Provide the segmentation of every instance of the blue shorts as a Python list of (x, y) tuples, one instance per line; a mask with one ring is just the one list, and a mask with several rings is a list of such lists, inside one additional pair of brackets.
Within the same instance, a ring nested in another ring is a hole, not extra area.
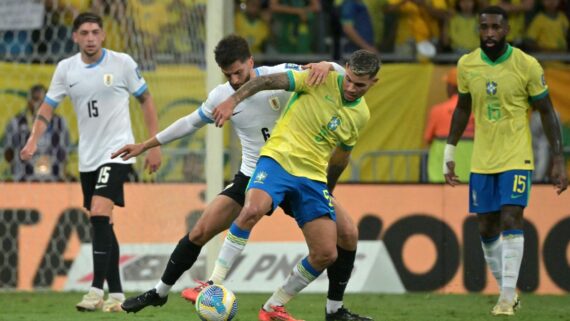
[(485, 174), (471, 173), (469, 185), (469, 212), (474, 213), (481, 214), (493, 212), (498, 212), (503, 205), (516, 205), (526, 207), (528, 203), (531, 186), (531, 170), (511, 170), (500, 173), (492, 174)]
[(272, 199), (272, 210), (275, 210), (278, 205), (287, 197), (291, 208), (290, 208), (298, 225), (302, 228), (304, 224), (323, 216), (327, 216), (336, 222), (336, 217), (332, 201), (326, 183), (313, 180), (303, 177), (294, 176), (288, 173), (281, 165), (271, 158), (267, 157), (260, 157), (248, 185), (247, 190), (254, 188), (262, 190), (268, 193)]

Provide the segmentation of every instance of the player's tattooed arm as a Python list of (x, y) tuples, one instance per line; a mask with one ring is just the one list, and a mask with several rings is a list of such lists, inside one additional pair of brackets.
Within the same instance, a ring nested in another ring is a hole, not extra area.
[(222, 127), (225, 122), (230, 119), (234, 109), (240, 102), (260, 91), (265, 90), (276, 90), (280, 89), (285, 90), (289, 89), (290, 83), (288, 73), (278, 73), (254, 78), (246, 83), (231, 96), (220, 104), (214, 108), (212, 115), (215, 123), (217, 127)]
[(456, 146), (466, 127), (468, 123), (471, 113), (472, 103), (471, 94), (460, 94), (452, 119), (450, 132), (446, 143)]
[(256, 77), (250, 80), (246, 83), (237, 91), (232, 96), (236, 105), (245, 99), (251, 96), (260, 91), (267, 90), (275, 90), (279, 89), (286, 90), (288, 89), (290, 85), (289, 78), (287, 73), (277, 73), (273, 74), (264, 76)]

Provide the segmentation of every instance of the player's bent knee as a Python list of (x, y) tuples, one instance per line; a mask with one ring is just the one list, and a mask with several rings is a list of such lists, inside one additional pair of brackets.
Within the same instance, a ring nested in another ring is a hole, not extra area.
[(358, 229), (352, 224), (343, 226), (343, 228), (338, 230), (337, 243), (338, 246), (346, 250), (355, 250), (357, 245), (358, 239)]
[(311, 261), (316, 265), (315, 268), (320, 269), (324, 269), (332, 264), (336, 261), (338, 253), (337, 254), (336, 248), (330, 248), (332, 249), (323, 250), (315, 252), (311, 257)]
[(205, 227), (197, 225), (192, 230), (189, 234), (189, 240), (193, 243), (197, 245), (203, 246), (204, 245), (213, 237), (213, 232), (207, 230)]
[(263, 216), (267, 211), (264, 212), (259, 206), (252, 205), (244, 207), (237, 220), (239, 226), (248, 228), (252, 228)]

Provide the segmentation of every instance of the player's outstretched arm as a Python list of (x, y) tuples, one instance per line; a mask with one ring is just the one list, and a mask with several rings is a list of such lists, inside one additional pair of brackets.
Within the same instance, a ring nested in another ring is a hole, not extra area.
[(27, 141), (24, 147), (20, 152), (20, 156), (22, 160), (30, 160), (33, 156), (36, 151), (37, 147), (37, 141), (43, 134), (48, 127), (53, 115), (53, 107), (48, 104), (44, 102), (41, 105), (37, 113), (32, 129), (30, 136)]
[(327, 186), (330, 193), (332, 193), (340, 176), (349, 163), (350, 158), (351, 150), (346, 150), (340, 147), (336, 147), (331, 156), (329, 160), (329, 164), (327, 170)]
[(149, 139), (142, 143), (134, 144), (128, 144), (124, 146), (118, 150), (111, 154), (111, 158), (113, 159), (117, 157), (121, 157), (125, 161), (137, 156), (141, 154), (147, 150), (161, 145), (156, 136)]
[(125, 160), (135, 157), (152, 148), (170, 143), (171, 142), (185, 136), (191, 135), (207, 124), (201, 118), (198, 109), (190, 114), (180, 118), (153, 137), (148, 139), (142, 143), (136, 144), (129, 144), (114, 152), (111, 157), (113, 158), (120, 157)]
[(560, 194), (567, 189), (568, 181), (565, 164), (561, 134), (561, 129), (558, 118), (551, 102), (549, 95), (546, 96), (533, 102), (532, 104), (535, 109), (539, 111), (544, 131), (546, 135), (552, 150), (553, 160), (552, 172), (551, 174), (553, 182), (557, 189), (557, 193)]
[(235, 107), (242, 101), (260, 91), (267, 90), (279, 90), (277, 89), (285, 90), (289, 89), (290, 83), (287, 73), (278, 73), (264, 76), (256, 77), (246, 83), (231, 96), (219, 105), (215, 107), (213, 114), (214, 120), (217, 127), (222, 127), (225, 121), (229, 120)]
[[(141, 104), (143, 111), (145, 121), (148, 131), (149, 137), (154, 137), (158, 131), (158, 122), (156, 110), (154, 102), (150, 93), (148, 89), (139, 96), (137, 98)], [(148, 168), (150, 173), (157, 171), (161, 164), (161, 153), (160, 148), (154, 148), (150, 150), (145, 159), (144, 168), (146, 169)]]
[(460, 183), (459, 178), (455, 173), (455, 165), (454, 156), (455, 148), (467, 125), (471, 114), (471, 108), (472, 100), (470, 94), (460, 94), (457, 105), (454, 112), (451, 123), (451, 127), (444, 153), (443, 171), (445, 178), (447, 184), (454, 186)]

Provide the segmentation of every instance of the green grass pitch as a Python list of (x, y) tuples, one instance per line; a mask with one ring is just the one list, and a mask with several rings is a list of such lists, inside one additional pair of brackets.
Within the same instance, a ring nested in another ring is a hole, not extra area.
[[(522, 306), (515, 317), (492, 317), (489, 312), (496, 300), (496, 296), (490, 296), (474, 294), (458, 295), (425, 294), (383, 295), (348, 294), (345, 298), (346, 306), (356, 312), (373, 317), (375, 321), (432, 321), (467, 320), (471, 321), (488, 320), (570, 321), (570, 295), (554, 296), (543, 296), (528, 294), (521, 294)], [(144, 321), (150, 320), (187, 321), (199, 320), (192, 305), (180, 298), (179, 293), (172, 293), (167, 304), (160, 308), (149, 307), (136, 314), (94, 312), (77, 312), (74, 305), (81, 299), (82, 293), (35, 292), (0, 292), (0, 321), (31, 321), (56, 320), (60, 321), (109, 320)], [(325, 295), (301, 294), (288, 304), (288, 308), (294, 317), (308, 321), (324, 321), (324, 313)], [(238, 316), (233, 320), (240, 321), (256, 321), (258, 308), (268, 298), (270, 294), (238, 294), (239, 306)]]

